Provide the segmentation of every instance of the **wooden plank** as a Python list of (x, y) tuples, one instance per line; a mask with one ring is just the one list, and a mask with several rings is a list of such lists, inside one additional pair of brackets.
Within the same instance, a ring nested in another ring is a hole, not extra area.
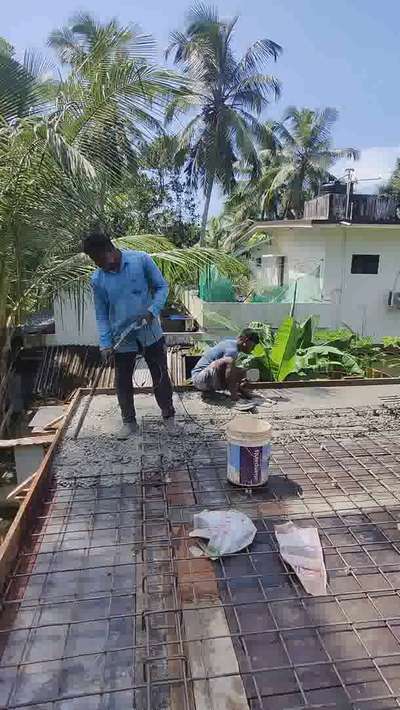
[(68, 410), (62, 428), (57, 432), (47, 453), (40, 467), (36, 473), (36, 477), (25, 500), (20, 507), (16, 516), (13, 521), (11, 526), (0, 549), (0, 591), (6, 583), (7, 577), (18, 554), (21, 544), (25, 540), (30, 528), (32, 521), (37, 509), (43, 500), (45, 491), (47, 487), (51, 472), (51, 463), (58, 446), (78, 405), (81, 394), (79, 389), (75, 397)]
[(49, 433), (47, 434), (40, 434), (32, 435), (28, 437), (24, 437), (16, 439), (6, 439), (0, 440), (0, 449), (4, 449), (11, 448), (19, 446), (23, 446), (42, 445), (51, 444), (54, 440), (54, 434)]
[(15, 498), (21, 493), (28, 490), (36, 475), (37, 475), (37, 471), (34, 472), (34, 473), (22, 482), (8, 494), (6, 498), (7, 500)]
[(57, 417), (51, 421), (46, 425), (43, 427), (45, 430), (54, 429), (58, 428), (58, 426), (63, 420), (65, 416), (65, 411), (63, 414)]
[(379, 377), (367, 379), (352, 378), (335, 380), (327, 380), (323, 379), (319, 380), (294, 380), (286, 382), (257, 382), (252, 385), (252, 389), (267, 389), (271, 388), (276, 389), (281, 389), (327, 387), (332, 387), (359, 386), (400, 384), (400, 377), (392, 378)]
[(213, 563), (206, 557), (192, 557), (189, 548), (193, 542), (188, 538), (189, 526), (173, 527), (174, 538), (177, 542), (176, 559), (178, 586), (182, 608), (184, 641), (190, 668), (195, 706), (195, 710), (219, 710), (223, 708), (235, 708), (235, 710), (248, 710), (249, 707), (225, 612), (220, 600), (218, 586)]
[(233, 708), (237, 710), (250, 710), (240, 672), (238, 663), (223, 606), (220, 601), (216, 601), (214, 606), (202, 609), (198, 604), (185, 605), (183, 612), (183, 621), (187, 643), (187, 652), (193, 680), (193, 690), (196, 710), (221, 710), (221, 708)]

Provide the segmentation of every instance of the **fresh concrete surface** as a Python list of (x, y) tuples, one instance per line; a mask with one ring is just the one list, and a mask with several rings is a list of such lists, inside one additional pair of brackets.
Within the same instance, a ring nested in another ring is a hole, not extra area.
[[(398, 396), (400, 402), (400, 386), (373, 386), (326, 387), (293, 389), (261, 390), (257, 393), (266, 401), (251, 415), (272, 421), (274, 440), (284, 443), (298, 436), (329, 434), (352, 436), (374, 432), (398, 431), (398, 421), (392, 410)], [(141, 468), (152, 470), (160, 467), (160, 456), (147, 451), (140, 432), (125, 441), (118, 441), (117, 433), (121, 425), (119, 409), (115, 395), (101, 394), (93, 398), (77, 441), (73, 437), (77, 421), (84, 403), (83, 399), (69, 427), (62, 447), (55, 460), (55, 475), (59, 484), (68, 487), (112, 486), (121, 482), (132, 483), (138, 479)], [(223, 445), (226, 424), (239, 413), (229, 398), (222, 395), (214, 401), (204, 401), (199, 392), (175, 393), (176, 422), (175, 436), (166, 430), (152, 394), (138, 394), (135, 399), (138, 422), (151, 416), (152, 445), (156, 440), (162, 456), (162, 465), (165, 471), (190, 463), (195, 449), (218, 434)], [(340, 418), (335, 414), (340, 409)]]
[[(374, 406), (380, 406), (394, 398), (400, 397), (400, 385), (356, 385), (354, 386), (288, 388), (255, 390), (256, 395), (272, 400), (272, 404), (267, 404), (259, 409), (259, 413), (268, 418), (268, 412), (290, 412), (295, 409), (320, 409)], [(79, 439), (96, 437), (100, 435), (115, 435), (120, 425), (119, 410), (115, 395), (96, 395), (92, 402), (80, 434)], [(174, 394), (174, 403), (177, 416), (216, 416), (231, 417), (236, 413), (234, 407), (228, 398), (216, 403), (203, 402), (201, 394), (195, 391)], [(138, 421), (143, 416), (159, 416), (159, 411), (153, 396), (149, 394), (137, 394), (135, 399)], [(68, 438), (72, 436), (78, 417), (78, 413), (74, 418), (67, 433)]]

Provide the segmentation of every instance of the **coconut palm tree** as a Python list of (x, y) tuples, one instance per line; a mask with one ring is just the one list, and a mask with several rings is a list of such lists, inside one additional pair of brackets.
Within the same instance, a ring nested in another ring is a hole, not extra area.
[(238, 172), (242, 178), (225, 204), (225, 212), (238, 226), (246, 219), (260, 220), (302, 217), (304, 200), (317, 194), (320, 184), (333, 178), (330, 169), (338, 158), (343, 157), (358, 158), (358, 151), (352, 148), (336, 150), (332, 148), (331, 129), (337, 118), (336, 110), (329, 108), (319, 111), (289, 107), (280, 122), (268, 122), (265, 127), (267, 138), (267, 145), (259, 153), (260, 166), (259, 175), (253, 180), (246, 166), (238, 165)]
[(83, 77), (87, 78), (91, 76), (92, 71), (98, 69), (105, 59), (109, 62), (137, 59), (140, 64), (144, 61), (144, 53), (147, 58), (155, 59), (155, 44), (152, 36), (143, 34), (136, 25), (121, 26), (117, 20), (113, 19), (107, 23), (100, 23), (92, 14), (85, 12), (78, 12), (70, 18), (68, 25), (51, 32), (48, 39), (48, 45), (55, 50), (62, 64), (72, 67)]
[[(68, 66), (70, 71), (58, 97), (59, 107), (66, 110), (68, 120), (73, 106), (80, 115), (78, 126), (74, 120), (71, 136), (83, 154), (90, 156), (91, 160), (102, 165), (106, 162), (108, 171), (114, 171), (118, 180), (121, 176), (120, 169), (136, 170), (139, 156), (143, 144), (152, 139), (155, 131), (159, 131), (166, 97), (177, 94), (183, 79), (169, 71), (159, 68), (154, 62), (156, 51), (155, 40), (149, 35), (143, 34), (135, 25), (121, 26), (115, 19), (103, 25), (88, 13), (72, 16), (69, 26), (52, 32), (48, 41), (49, 46), (56, 52), (62, 64)], [(73, 134), (78, 128), (78, 136)]]
[[(122, 185), (125, 173), (110, 164), (110, 155), (102, 156), (94, 146), (94, 136), (98, 135), (97, 117), (101, 131), (109, 102), (112, 114), (116, 106), (113, 98), (126, 95), (121, 111), (127, 111), (139, 98), (141, 86), (143, 111), (151, 111), (151, 102), (147, 98), (145, 81), (133, 73), (130, 86), (123, 74), (120, 85), (114, 76), (115, 93), (110, 98), (106, 79), (103, 91), (91, 92), (85, 80), (80, 104), (70, 106), (66, 99), (69, 79), (60, 85), (61, 100), (46, 108), (45, 114), (40, 113), (42, 100), (39, 78), (15, 60), (0, 53), (0, 286), (3, 296), (0, 307), (0, 328), (19, 322), (25, 313), (53, 296), (60, 287), (76, 287), (87, 278), (89, 271), (87, 264), (78, 254), (81, 235), (92, 223), (100, 223), (107, 229), (107, 213), (105, 209), (110, 185), (114, 185), (118, 174)], [(153, 246), (149, 235), (140, 236), (130, 235), (131, 243), (152, 254), (171, 279), (191, 278), (205, 264), (219, 261), (220, 269), (236, 271), (242, 267), (210, 249), (179, 250), (167, 240), (154, 238)], [(112, 130), (112, 121), (107, 119), (108, 129)], [(113, 158), (118, 161), (120, 155), (114, 152)], [(169, 96), (175, 86), (169, 85)]]
[(183, 69), (184, 74), (190, 82), (186, 95), (174, 96), (167, 110), (168, 122), (180, 114), (189, 114), (189, 121), (181, 135), (181, 145), (188, 147), (187, 171), (193, 186), (200, 181), (204, 191), (205, 201), (202, 220), (201, 243), (204, 243), (209, 208), (214, 183), (219, 183), (224, 193), (229, 194), (235, 184), (235, 164), (240, 158), (251, 170), (253, 175), (257, 174), (259, 166), (257, 143), (262, 137), (267, 138), (262, 125), (257, 118), (272, 96), (279, 94), (279, 84), (276, 78), (261, 72), (268, 59), (276, 60), (282, 48), (270, 39), (259, 40), (238, 60), (235, 55), (232, 46), (234, 30), (239, 17), (226, 21), (221, 19), (215, 9), (199, 3), (190, 10), (184, 32), (177, 31), (172, 34), (167, 56), (173, 54), (174, 63)]
[[(267, 204), (273, 199), (280, 204), (281, 217), (302, 217), (305, 198), (317, 195), (320, 184), (333, 177), (330, 171), (336, 160), (344, 157), (358, 159), (359, 153), (355, 148), (332, 149), (332, 128), (338, 117), (338, 111), (333, 108), (314, 110), (306, 108), (299, 109), (291, 106), (285, 112), (280, 122), (269, 122), (265, 128), (271, 137), (265, 153), (260, 156), (264, 164), (263, 176), (266, 188), (261, 190)], [(276, 152), (271, 155), (270, 142), (274, 142)]]
[[(5, 373), (10, 330), (23, 321), (25, 314), (50, 303), (59, 290), (64, 288), (80, 295), (92, 268), (79, 253), (81, 234), (95, 222), (107, 227), (106, 204), (110, 189), (123, 184), (131, 169), (130, 152), (137, 135), (143, 141), (143, 126), (149, 127), (164, 95), (172, 96), (179, 82), (173, 77), (169, 83), (166, 73), (137, 56), (122, 61), (100, 60), (98, 72), (92, 67), (84, 78), (81, 67), (71, 70), (65, 79), (53, 81), (44, 76), (36, 62), (19, 63), (9, 51), (0, 51), (0, 347), (0, 393)], [(132, 235), (126, 243), (152, 254), (168, 277), (182, 283), (195, 277), (196, 272), (206, 264), (216, 262), (221, 270), (237, 272), (242, 266), (210, 249), (178, 249), (167, 240)], [(109, 72), (102, 73), (107, 63)]]
[(252, 179), (248, 172), (239, 166), (238, 171), (241, 177), (232, 193), (226, 201), (224, 207), (224, 213), (236, 226), (247, 220), (273, 220), (279, 218), (280, 204), (280, 194), (277, 190), (271, 191), (271, 186), (281, 166), (281, 156), (277, 150), (264, 149), (260, 151), (259, 157), (260, 161), (260, 171), (256, 179)]

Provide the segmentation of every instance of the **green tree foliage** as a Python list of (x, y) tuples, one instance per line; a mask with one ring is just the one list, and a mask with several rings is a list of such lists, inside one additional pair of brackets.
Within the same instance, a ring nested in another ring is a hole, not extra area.
[(186, 167), (191, 184), (197, 185), (199, 181), (204, 191), (205, 199), (201, 228), (201, 241), (205, 241), (207, 221), (212, 191), (215, 181), (219, 184), (225, 194), (230, 194), (236, 182), (235, 166), (239, 158), (249, 169), (254, 177), (259, 171), (258, 142), (267, 136), (263, 126), (257, 118), (272, 96), (279, 94), (279, 84), (276, 77), (263, 73), (264, 65), (271, 59), (276, 60), (282, 48), (270, 39), (262, 39), (253, 44), (239, 60), (233, 52), (233, 36), (238, 17), (225, 21), (220, 18), (216, 9), (199, 3), (189, 11), (184, 31), (173, 32), (167, 55), (173, 55), (174, 63), (182, 68), (189, 82), (186, 94), (173, 97), (167, 110), (167, 120), (171, 121), (176, 116), (189, 115), (189, 120), (181, 134), (181, 146), (189, 151)]
[(334, 178), (331, 171), (336, 160), (344, 157), (357, 159), (359, 154), (355, 148), (337, 149), (332, 148), (332, 129), (339, 115), (334, 108), (326, 108), (320, 111), (304, 108), (288, 107), (280, 122), (268, 122), (264, 128), (267, 139), (266, 145), (259, 151), (260, 171), (255, 180), (242, 168), (243, 178), (227, 203), (226, 212), (234, 217), (236, 225), (246, 219), (302, 218), (305, 200), (317, 195), (321, 184)]
[[(138, 212), (151, 214), (153, 178), (142, 160), (143, 146), (154, 138), (154, 130), (160, 131), (160, 119), (166, 98), (181, 93), (181, 80), (172, 72), (161, 69), (153, 63), (155, 41), (133, 29), (120, 27), (115, 21), (103, 26), (86, 15), (72, 21), (70, 29), (53, 33), (50, 42), (68, 68), (63, 79), (49, 77), (49, 66), (28, 53), (23, 63), (18, 62), (9, 51), (0, 51), (0, 323), (3, 340), (8, 326), (21, 322), (25, 314), (50, 301), (61, 287), (79, 291), (90, 273), (90, 266), (79, 254), (81, 234), (95, 222), (110, 228), (117, 209), (112, 203), (116, 195), (131, 196), (140, 188), (143, 204)], [(165, 263), (171, 278), (195, 277), (198, 268), (217, 261), (221, 270), (244, 271), (235, 261), (208, 249), (198, 251), (180, 250), (168, 240), (162, 243), (147, 236), (142, 241), (142, 248), (155, 256), (161, 266)], [(117, 236), (136, 234), (130, 230), (138, 224), (133, 219), (117, 230)], [(141, 223), (141, 230), (153, 225)], [(133, 237), (137, 249), (141, 242)]]
[(386, 185), (383, 186), (380, 190), (381, 194), (391, 195), (400, 198), (400, 157), (396, 161), (396, 165), (390, 178)]

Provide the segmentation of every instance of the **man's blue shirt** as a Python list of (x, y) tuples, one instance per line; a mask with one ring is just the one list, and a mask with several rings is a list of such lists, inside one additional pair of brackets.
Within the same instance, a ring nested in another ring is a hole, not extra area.
[(118, 352), (136, 352), (143, 347), (147, 347), (160, 339), (163, 334), (158, 316), (166, 301), (168, 294), (168, 286), (160, 271), (152, 259), (148, 254), (131, 250), (122, 250), (120, 268), (118, 272), (109, 272), (98, 268), (93, 275), (91, 281), (93, 292), (100, 348), (108, 348), (114, 345), (125, 328), (149, 311), (155, 316), (152, 323), (132, 332), (118, 348)]

